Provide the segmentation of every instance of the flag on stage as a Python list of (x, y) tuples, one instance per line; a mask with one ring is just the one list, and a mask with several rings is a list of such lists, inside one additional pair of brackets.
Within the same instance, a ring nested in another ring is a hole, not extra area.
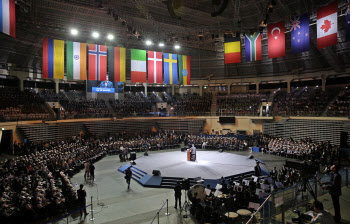
[(178, 84), (178, 80), (177, 63), (177, 54), (164, 53), (164, 83), (167, 84)]
[(190, 85), (191, 73), (191, 57), (189, 56), (183, 55), (179, 55), (178, 59), (179, 67), (179, 84), (188, 85)]
[(88, 49), (89, 49), (88, 62), (89, 60), (88, 71), (88, 80), (105, 81), (106, 81), (107, 71), (107, 47), (104, 45), (89, 44)]
[(16, 37), (16, 33), (15, 8), (15, 0), (0, 0), (0, 32), (2, 32), (13, 37)]
[(337, 1), (333, 1), (335, 2), (329, 4), (329, 5), (322, 7), (317, 10), (317, 45), (318, 49), (330, 46), (337, 44), (337, 19), (338, 5)]
[(44, 38), (43, 41), (43, 53), (42, 72), (42, 76), (43, 78), (64, 79), (64, 41)]
[(108, 68), (109, 80), (113, 82), (125, 82), (126, 80), (125, 57), (126, 53), (126, 49), (124, 48), (108, 46)]
[(146, 82), (146, 52), (145, 50), (131, 49), (131, 82), (147, 83)]
[(83, 43), (67, 41), (67, 50), (66, 55), (67, 59), (67, 79), (82, 80), (86, 80), (87, 74), (86, 64), (87, 58), (87, 44)]
[(225, 64), (236, 63), (240, 63), (241, 61), (240, 41), (240, 37), (234, 37), (230, 36), (232, 37), (225, 37), (224, 49), (225, 57)]
[(148, 83), (156, 83), (161, 84), (162, 82), (162, 73), (163, 69), (162, 64), (162, 52), (148, 51)]
[(347, 0), (346, 9), (346, 41), (350, 41), (350, 0)]
[(302, 14), (304, 15), (294, 17), (294, 19), (291, 19), (291, 26), (292, 24), (291, 31), (291, 51), (294, 55), (295, 54), (303, 52), (308, 51), (310, 50), (309, 39), (309, 14)]
[(285, 25), (284, 21), (269, 25), (268, 26), (268, 58), (274, 58), (281, 57), (285, 56)]
[(248, 33), (245, 34), (245, 62), (252, 61), (262, 60), (262, 51), (261, 38), (261, 34), (260, 32), (256, 32), (252, 35), (251, 35)]

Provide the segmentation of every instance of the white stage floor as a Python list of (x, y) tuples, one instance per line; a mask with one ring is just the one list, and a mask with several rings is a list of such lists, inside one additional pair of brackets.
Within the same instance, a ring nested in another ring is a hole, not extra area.
[(191, 178), (200, 177), (204, 179), (218, 179), (222, 176), (229, 176), (251, 171), (253, 171), (256, 163), (254, 159), (249, 159), (245, 156), (236, 155), (231, 153), (220, 153), (216, 151), (197, 151), (197, 160), (194, 162), (187, 161), (187, 152), (183, 152), (179, 151), (175, 152), (168, 152), (152, 154), (152, 152), (149, 152), (149, 156), (143, 156), (137, 159), (135, 167), (151, 175), (153, 170), (160, 170), (162, 177), (182, 177)]

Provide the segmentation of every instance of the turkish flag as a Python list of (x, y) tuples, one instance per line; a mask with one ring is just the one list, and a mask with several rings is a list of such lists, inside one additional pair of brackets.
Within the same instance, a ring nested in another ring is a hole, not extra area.
[(268, 59), (272, 58), (283, 57), (285, 56), (285, 25), (284, 21), (268, 25)]
[(334, 1), (334, 2), (326, 6), (322, 7), (317, 10), (317, 45), (318, 49), (330, 46), (337, 44), (337, 18), (338, 6), (337, 1)]

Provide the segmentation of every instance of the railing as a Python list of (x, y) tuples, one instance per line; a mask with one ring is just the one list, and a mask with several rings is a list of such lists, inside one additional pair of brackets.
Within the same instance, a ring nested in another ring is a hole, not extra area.
[[(302, 183), (301, 185), (295, 185), (289, 188), (276, 192), (272, 192), (264, 201), (255, 213), (251, 217), (247, 223), (269, 223), (273, 222), (285, 224), (286, 220), (290, 220), (297, 217), (294, 211), (297, 210), (303, 213), (309, 210), (309, 204), (313, 197), (309, 191), (304, 191), (303, 189), (304, 187)], [(317, 197), (328, 194), (328, 190), (323, 190), (315, 180), (312, 180), (308, 182)], [(349, 168), (345, 168), (339, 172), (342, 177), (342, 186), (348, 186), (348, 182)], [(320, 181), (323, 182), (330, 180), (330, 175), (328, 174), (321, 177)]]
[[(68, 212), (68, 210), (66, 210), (66, 215), (65, 213), (62, 217), (61, 215), (60, 217), (50, 221), (49, 221), (44, 224), (57, 223), (61, 221), (63, 221), (68, 224), (69, 222), (69, 216), (75, 213), (80, 212), (80, 211), (89, 207), (91, 207), (90, 214), (91, 214), (91, 218), (88, 220), (93, 221), (95, 219), (94, 216), (93, 211), (94, 213), (92, 201), (93, 197), (91, 195), (91, 202), (90, 204), (80, 208), (71, 212)], [(67, 220), (64, 220), (65, 219)]]
[(166, 208), (167, 212), (165, 214), (166, 216), (170, 215), (169, 211), (168, 210), (168, 199), (165, 200), (167, 201), (163, 203), (163, 204), (157, 213), (152, 220), (150, 224), (153, 224), (154, 221), (157, 217), (157, 224), (159, 224), (159, 217), (160, 219), (159, 215), (162, 209), (164, 208), (165, 204), (167, 205)]

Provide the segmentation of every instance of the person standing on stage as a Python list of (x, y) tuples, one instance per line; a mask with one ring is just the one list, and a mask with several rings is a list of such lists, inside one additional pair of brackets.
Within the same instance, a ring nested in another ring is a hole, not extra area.
[(130, 189), (130, 184), (132, 175), (131, 166), (125, 171), (125, 176), (126, 182), (128, 185), (128, 189)]
[(261, 176), (261, 169), (259, 164), (260, 164), (257, 160), (256, 162), (256, 166), (254, 168), (254, 175), (258, 177)]
[(89, 168), (90, 176), (90, 180), (94, 181), (94, 180), (95, 174), (94, 176), (95, 167), (91, 161), (90, 162)]
[(191, 149), (192, 161), (196, 161), (196, 148), (193, 143)]
[(339, 223), (341, 220), (340, 207), (339, 198), (341, 195), (341, 175), (337, 172), (339, 171), (339, 167), (336, 165), (332, 165), (331, 168), (332, 173), (331, 175), (330, 182), (321, 188), (328, 188), (329, 190), (329, 192), (332, 198), (335, 214), (334, 218), (337, 223)]
[(80, 208), (84, 207), (84, 208), (80, 210), (80, 216), (82, 216), (82, 212), (84, 211), (85, 216), (88, 214), (86, 210), (86, 191), (83, 189), (84, 185), (82, 184), (80, 184), (80, 188), (78, 191), (77, 189), (78, 201)]
[(175, 207), (173, 208), (177, 209), (177, 204), (179, 201), (179, 206), (181, 210), (181, 203), (182, 187), (179, 181), (177, 181), (177, 183), (174, 189), (175, 193)]
[(89, 161), (86, 161), (84, 165), (85, 171), (84, 177), (85, 181), (87, 177), (88, 179), (90, 174), (89, 167)]

